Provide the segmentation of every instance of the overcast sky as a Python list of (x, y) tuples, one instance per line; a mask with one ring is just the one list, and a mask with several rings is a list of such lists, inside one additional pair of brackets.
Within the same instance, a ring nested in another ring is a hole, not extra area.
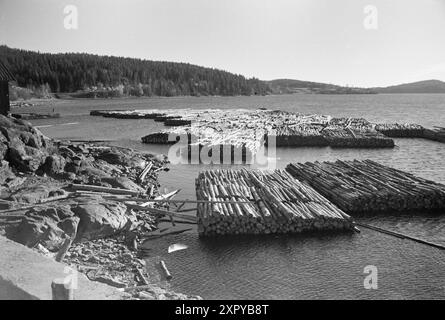
[[(51, 52), (83, 52), (161, 60), (187, 62), (199, 65), (218, 68), (250, 77), (254, 76), (264, 80), (286, 78), (362, 86), (381, 86), (428, 79), (445, 80), (445, 0), (221, 0), (0, 0), (0, 43), (11, 47)], [(78, 9), (78, 30), (67, 30), (64, 26), (64, 9), (65, 5), (75, 5)], [(374, 22), (364, 10), (368, 4), (377, 8), (378, 20), (377, 29), (366, 29), (364, 22), (367, 16), (367, 26)]]

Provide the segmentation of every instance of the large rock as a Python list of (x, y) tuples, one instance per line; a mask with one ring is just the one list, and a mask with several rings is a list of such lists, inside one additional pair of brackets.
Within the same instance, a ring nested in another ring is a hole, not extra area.
[(127, 189), (140, 192), (144, 192), (144, 189), (128, 178), (126, 177), (108, 177), (106, 178), (102, 178), (101, 181), (106, 183), (110, 185), (115, 188), (118, 188)]
[(0, 161), (4, 159), (7, 153), (8, 149), (8, 143), (7, 139), (0, 130)]
[(69, 206), (59, 206), (57, 207), (46, 207), (34, 208), (28, 211), (20, 224), (14, 236), (14, 240), (27, 246), (33, 247), (39, 243), (41, 244), (49, 250), (54, 252), (59, 250), (66, 238), (74, 236), (75, 226), (79, 221), (79, 217), (75, 217)]
[(123, 149), (117, 148), (111, 148), (113, 149), (106, 150), (97, 155), (96, 159), (100, 159), (114, 165), (123, 165), (121, 166), (144, 168), (146, 164), (145, 160), (140, 158), (139, 156), (134, 155), (131, 151)]
[(0, 116), (0, 158), (8, 160), (12, 166), (14, 166), (21, 171), (28, 172), (36, 172), (44, 162), (50, 151), (49, 149), (51, 145), (50, 140), (33, 127), (28, 123), (17, 119)]
[(12, 172), (8, 162), (6, 161), (0, 160), (0, 185), (4, 184), (7, 180), (13, 179), (15, 178), (15, 174)]
[(98, 181), (99, 180), (102, 178), (109, 178), (110, 176), (110, 175), (102, 170), (95, 167), (90, 166), (86, 166), (79, 171), (79, 174), (95, 177)]
[(59, 155), (55, 154), (54, 154), (47, 157), (43, 165), (42, 170), (47, 174), (51, 176), (54, 176), (63, 172), (66, 162), (65, 158)]
[(13, 118), (7, 117), (0, 115), (0, 130), (5, 137), (6, 137), (8, 141), (11, 141), (15, 138), (19, 138), (25, 145), (36, 148), (48, 148), (52, 145), (50, 139), (46, 137), (37, 129), (32, 126), (29, 122)]
[(64, 190), (60, 189), (60, 186), (56, 185), (46, 184), (33, 184), (22, 188), (11, 195), (10, 199), (19, 203), (26, 204), (32, 204), (40, 202), (40, 201), (48, 198), (65, 194)]
[(92, 240), (107, 237), (123, 231), (133, 230), (137, 224), (137, 220), (134, 214), (127, 213), (126, 206), (118, 202), (112, 202), (106, 201), (98, 196), (88, 196), (73, 200), (66, 199), (63, 203), (58, 203), (50, 204), (28, 210), (21, 222), (11, 236), (12, 239), (27, 246), (32, 247), (39, 243), (52, 252), (58, 251), (66, 239), (75, 236), (76, 241)]
[(84, 203), (81, 203), (71, 209), (80, 219), (78, 234), (76, 240), (80, 241), (101, 238), (113, 235), (124, 230), (130, 230), (134, 228), (135, 220), (136, 222), (134, 215), (127, 214), (127, 210), (126, 206), (118, 202), (111, 202), (96, 198)]
[(10, 163), (14, 166), (21, 171), (26, 172), (33, 172), (37, 170), (43, 162), (46, 156), (43, 152), (38, 149), (33, 148), (25, 145), (17, 139), (16, 139), (10, 143), (9, 149), (7, 154), (7, 158)]

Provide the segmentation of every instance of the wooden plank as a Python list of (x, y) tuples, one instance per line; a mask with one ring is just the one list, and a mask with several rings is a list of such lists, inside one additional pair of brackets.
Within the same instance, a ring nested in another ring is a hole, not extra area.
[(81, 184), (72, 184), (71, 187), (75, 190), (83, 190), (101, 192), (113, 194), (122, 194), (136, 196), (140, 195), (140, 192), (127, 189), (115, 188), (111, 188), (100, 186)]

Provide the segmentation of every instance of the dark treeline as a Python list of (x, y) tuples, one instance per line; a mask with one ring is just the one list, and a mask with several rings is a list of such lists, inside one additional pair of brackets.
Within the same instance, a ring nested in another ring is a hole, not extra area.
[(0, 58), (16, 77), (17, 85), (21, 87), (34, 88), (49, 87), (52, 92), (57, 93), (61, 92), (70, 93), (79, 91), (88, 92), (109, 92), (108, 96), (132, 95), (139, 96), (216, 95), (230, 96), (235, 95), (263, 95), (269, 93), (269, 86), (264, 82), (254, 78), (250, 79), (224, 71), (182, 63), (150, 61), (138, 59), (74, 53), (58, 54), (41, 53), (10, 48), (6, 46), (0, 46)]

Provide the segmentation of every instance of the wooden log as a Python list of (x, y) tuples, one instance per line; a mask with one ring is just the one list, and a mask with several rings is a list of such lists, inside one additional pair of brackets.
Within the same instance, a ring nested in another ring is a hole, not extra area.
[(137, 274), (141, 281), (144, 285), (148, 285), (149, 283), (147, 279), (144, 275), (142, 271), (138, 268), (135, 268)]
[(151, 169), (153, 165), (154, 164), (150, 161), (139, 176), (138, 178), (139, 182), (143, 182), (144, 181), (146, 176), (149, 172)]
[(162, 269), (167, 280), (173, 279), (172, 278), (172, 276), (166, 266), (165, 262), (162, 259), (160, 262), (161, 269)]
[(291, 164), (286, 168), (296, 178), (304, 180), (339, 207), (350, 213), (357, 214), (365, 212), (399, 212), (426, 209), (431, 210), (439, 210), (443, 208), (445, 200), (445, 186), (424, 179), (418, 178), (408, 173), (390, 168), (369, 160), (363, 161), (342, 161), (319, 163)]
[[(200, 235), (251, 234), (301, 232), (308, 229), (313, 229), (312, 225), (303, 221), (310, 219), (315, 221), (314, 227), (321, 230), (328, 229), (348, 230), (354, 228), (350, 217), (334, 206), (326, 204), (330, 202), (307, 185), (303, 184), (284, 171), (279, 170), (269, 173), (257, 171), (249, 171), (245, 170), (222, 170), (206, 171), (200, 174), (196, 180), (198, 202), (201, 198), (214, 202), (213, 198), (225, 200), (221, 205), (222, 211), (213, 206), (208, 214), (203, 212), (198, 205), (198, 231)], [(238, 203), (238, 200), (249, 200), (244, 204)]]
[(116, 188), (111, 188), (100, 186), (91, 185), (77, 184), (72, 184), (71, 187), (75, 190), (84, 190), (89, 191), (102, 192), (111, 194), (115, 194), (128, 195), (136, 196), (140, 195), (140, 192), (126, 189)]

